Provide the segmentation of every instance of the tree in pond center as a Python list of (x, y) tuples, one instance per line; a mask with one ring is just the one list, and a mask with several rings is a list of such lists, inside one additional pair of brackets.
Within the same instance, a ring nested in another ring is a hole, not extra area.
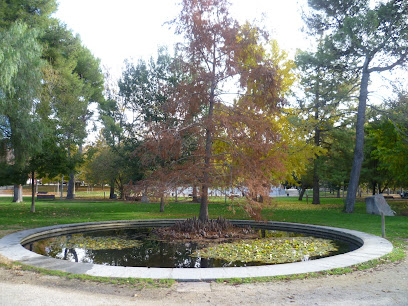
[[(180, 57), (177, 64), (184, 77), (173, 87), (167, 88), (166, 99), (161, 107), (167, 119), (149, 124), (144, 146), (146, 154), (159, 157), (163, 161), (161, 169), (155, 172), (156, 178), (160, 175), (182, 182), (196, 182), (201, 188), (201, 198), (199, 219), (204, 222), (208, 220), (208, 199), (210, 187), (231, 186), (241, 187), (249, 200), (253, 194), (267, 197), (271, 183), (283, 177), (285, 153), (279, 133), (276, 121), (279, 108), (283, 103), (282, 77), (272, 54), (268, 54), (266, 47), (268, 40), (259, 29), (248, 24), (241, 26), (228, 14), (228, 2), (224, 0), (182, 0), (182, 12), (172, 23), (175, 27), (176, 33), (184, 36), (184, 43), (178, 46)], [(235, 93), (236, 98), (227, 100)]]

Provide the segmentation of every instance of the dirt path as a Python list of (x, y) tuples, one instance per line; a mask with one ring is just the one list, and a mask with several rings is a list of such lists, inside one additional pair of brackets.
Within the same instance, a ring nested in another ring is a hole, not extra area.
[(211, 283), (176, 283), (171, 288), (161, 289), (138, 289), (78, 280), (69, 280), (59, 277), (38, 275), (32, 272), (0, 268), (0, 305), (88, 305), (234, 305), (240, 304), (245, 305), (251, 304), (264, 305), (408, 305), (408, 260), (399, 263), (387, 264), (371, 269), (338, 276), (330, 276), (312, 279), (285, 281), (276, 281), (267, 283), (234, 285)]

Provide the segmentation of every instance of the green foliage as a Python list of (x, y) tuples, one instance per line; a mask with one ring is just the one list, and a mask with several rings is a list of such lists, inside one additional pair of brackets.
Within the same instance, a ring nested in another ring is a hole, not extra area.
[[(147, 132), (149, 124), (164, 120), (166, 116), (162, 108), (167, 98), (167, 87), (176, 82), (177, 77), (173, 68), (174, 59), (170, 57), (165, 48), (160, 48), (156, 60), (151, 58), (148, 64), (141, 60), (135, 66), (133, 63), (127, 62), (121, 78), (117, 85), (113, 83), (109, 75), (106, 75), (106, 100), (99, 103), (100, 118), (103, 124), (102, 134), (104, 138), (104, 148), (99, 144), (98, 152), (88, 163), (87, 169), (88, 177), (95, 181), (96, 176), (100, 180), (106, 181), (117, 186), (122, 197), (126, 183), (140, 181), (152, 167), (156, 167), (156, 159), (146, 166), (140, 162), (141, 154), (146, 160), (151, 158), (149, 150), (143, 154), (135, 153), (140, 147)], [(132, 117), (128, 116), (132, 112)], [(119, 92), (116, 91), (119, 86)]]
[[(317, 153), (311, 169), (310, 170), (312, 178), (311, 186), (313, 186), (313, 204), (320, 204), (320, 195), (319, 193), (321, 182), (324, 178), (323, 159), (327, 159), (329, 154), (336, 154), (334, 147), (331, 153), (331, 145), (341, 141), (343, 139), (338, 139), (329, 140), (337, 134), (330, 132), (342, 125), (346, 125), (349, 112), (344, 110), (346, 107), (350, 109), (352, 106), (352, 97), (356, 90), (356, 85), (358, 82), (359, 74), (353, 73), (345, 69), (329, 66), (327, 62), (330, 61), (322, 41), (320, 41), (316, 52), (299, 52), (296, 57), (296, 62), (300, 71), (300, 83), (303, 90), (303, 96), (298, 97), (300, 109), (300, 112), (305, 119), (303, 124), (310, 133), (310, 137), (316, 147), (321, 147), (323, 152)], [(339, 189), (341, 184), (336, 182), (335, 187)], [(303, 186), (307, 184), (302, 180)], [(340, 181), (345, 181), (343, 177)], [(325, 183), (329, 183), (326, 179)]]
[(58, 139), (55, 135), (51, 134), (51, 131), (47, 130), (47, 133), (44, 137), (42, 144), (42, 150), (36, 154), (32, 156), (32, 157), (28, 166), (28, 170), (35, 171), (40, 178), (53, 178), (57, 176), (66, 174), (74, 170), (76, 165), (78, 165), (81, 161), (78, 156), (74, 156), (69, 158), (67, 154), (66, 148), (62, 147)]
[(407, 159), (408, 143), (404, 142), (393, 123), (386, 119), (380, 121), (382, 122), (372, 123), (369, 135), (369, 142), (371, 145), (370, 160), (376, 161), (375, 168), (381, 178), (380, 182), (384, 182), (389, 186), (405, 186), (408, 179), (408, 164)]
[[(90, 103), (102, 100), (103, 82), (103, 76), (99, 67), (99, 60), (95, 58), (88, 49), (83, 46), (81, 40), (57, 20), (51, 20), (49, 26), (40, 40), (44, 46), (43, 58), (47, 60), (47, 64), (43, 70), (43, 85), (40, 103), (37, 109), (38, 113), (48, 130), (44, 138), (48, 138), (41, 152), (32, 159), (31, 170), (39, 172), (41, 176), (48, 175), (52, 177), (58, 174), (70, 174), (67, 197), (73, 197), (74, 172), (82, 161), (82, 145), (87, 135), (86, 126), (92, 114), (88, 108)], [(49, 162), (53, 162), (53, 168)]]
[(111, 183), (112, 178), (117, 178), (124, 170), (121, 166), (121, 156), (111, 148), (107, 146), (97, 146), (93, 147), (88, 147), (87, 152), (87, 156), (86, 163), (84, 169), (84, 177), (86, 181), (92, 184), (105, 183)]
[(401, 137), (404, 142), (408, 142), (408, 88), (404, 87), (400, 88), (396, 87), (395, 86), (394, 91), (397, 97), (388, 99), (385, 103), (385, 113), (382, 114), (389, 119), (393, 124), (396, 130)]
[(369, 123), (366, 127), (366, 140), (365, 159), (364, 166), (362, 170), (362, 179), (371, 185), (374, 191), (377, 187), (381, 191), (388, 187), (398, 188), (407, 186), (408, 172), (407, 156), (408, 146), (407, 135), (408, 127), (406, 114), (407, 102), (407, 96), (406, 92), (398, 90), (395, 98), (391, 98), (382, 105), (374, 109), (371, 115), (371, 119)]
[[(137, 64), (126, 62), (126, 67), (119, 82), (120, 96), (124, 99), (126, 107), (141, 117), (138, 121), (143, 123), (160, 121), (165, 120), (169, 113), (164, 111), (163, 107), (169, 95), (169, 91), (180, 81), (181, 76), (181, 72), (177, 72), (176, 67), (176, 60), (169, 55), (165, 47), (159, 48), (156, 60), (151, 57), (148, 63), (140, 59)], [(137, 122), (132, 123), (137, 125)]]
[(312, 10), (306, 18), (307, 23), (312, 33), (319, 36), (322, 40), (322, 50), (326, 59), (326, 66), (336, 70), (347, 71), (353, 74), (361, 74), (361, 80), (359, 87), (359, 105), (357, 114), (356, 133), (356, 140), (353, 163), (348, 190), (346, 205), (346, 211), (350, 213), (354, 210), (355, 199), (363, 160), (365, 115), (368, 96), (368, 90), (371, 73), (388, 71), (401, 66), (408, 61), (408, 2), (395, 0), (379, 1), (375, 3), (365, 0), (352, 1), (346, 0), (337, 1), (321, 0), (309, 0), (308, 4)]
[(351, 127), (345, 126), (332, 129), (328, 134), (324, 145), (328, 147), (327, 155), (321, 157), (320, 173), (322, 181), (327, 182), (330, 187), (338, 189), (346, 183), (349, 176), (352, 164), (353, 152), (353, 146), (355, 134)]
[[(22, 180), (24, 169), (30, 156), (40, 150), (41, 144), (42, 129), (38, 119), (33, 112), (38, 100), (41, 83), (41, 76), (40, 69), (42, 65), (41, 56), (41, 47), (37, 40), (39, 31), (28, 28), (26, 24), (16, 22), (11, 25), (9, 29), (0, 30), (0, 149), (0, 160), (9, 164), (4, 171), (9, 172), (9, 176), (2, 177), (1, 180), (7, 184), (19, 184)], [(6, 174), (1, 172), (0, 176)]]
[(90, 115), (88, 108), (89, 103), (102, 99), (103, 81), (103, 77), (99, 67), (99, 61), (93, 57), (89, 50), (82, 46), (81, 42), (78, 36), (73, 36), (72, 32), (66, 29), (66, 25), (62, 25), (55, 21), (50, 26), (47, 30), (42, 39), (43, 43), (46, 47), (43, 56), (49, 62), (45, 70), (44, 68), (43, 83), (42, 102), (44, 106), (44, 112), (49, 115), (53, 115), (54, 119), (52, 121), (55, 127), (64, 147), (69, 149), (73, 145), (78, 145), (82, 144), (86, 136), (86, 125)]
[[(50, 19), (50, 14), (56, 9), (56, 2), (52, 0), (15, 0), (0, 2), (0, 71), (0, 135), (1, 159), (17, 168), (11, 172), (38, 171), (41, 176), (49, 175), (53, 176), (68, 170), (72, 171), (79, 158), (73, 154), (76, 150), (75, 145), (81, 144), (86, 136), (85, 126), (90, 115), (88, 108), (88, 103), (102, 98), (102, 90), (103, 78), (99, 69), (99, 63), (86, 48), (81, 45), (81, 41), (57, 21)], [(14, 183), (13, 176), (9, 176), (7, 184)]]
[[(408, 22), (407, 17), (408, 13), (407, 6), (408, 4), (404, 1), (387, 0), (376, 3), (375, 7), (372, 7), (370, 1), (364, 0), (353, 1), (347, 0), (343, 0), (335, 2), (328, 0), (311, 0), (308, 5), (315, 11), (306, 18), (309, 29), (313, 32), (322, 34), (325, 31), (331, 32), (330, 35), (325, 36), (325, 46), (328, 52), (333, 55), (333, 64), (337, 64), (341, 67), (347, 67), (351, 68), (363, 64), (365, 58), (375, 66), (386, 68), (398, 59), (401, 59), (400, 65), (406, 60), (408, 44)], [(379, 59), (383, 59), (382, 63)]]
[[(149, 192), (161, 198), (164, 189), (174, 186), (174, 179), (167, 175), (161, 175), (156, 173), (168, 166), (177, 163), (171, 151), (171, 145), (166, 144), (166, 133), (157, 133), (160, 124), (165, 125), (169, 131), (184, 122), (168, 102), (176, 94), (176, 86), (186, 77), (180, 68), (177, 56), (170, 56), (166, 48), (161, 46), (158, 50), (156, 59), (152, 57), (147, 63), (140, 59), (137, 64), (127, 62), (121, 78), (118, 83), (119, 92), (108, 107), (103, 109), (102, 118), (105, 126), (103, 134), (108, 144), (119, 157), (120, 161), (120, 176), (115, 178), (117, 182), (119, 177), (124, 184), (128, 184), (134, 193)], [(184, 139), (195, 139), (186, 133), (180, 137)], [(124, 113), (133, 113), (132, 118), (126, 117)], [(161, 141), (159, 150), (154, 146)], [(186, 150), (188, 155), (190, 148), (186, 145)], [(162, 140), (160, 135), (164, 135)]]
[(0, 28), (8, 27), (15, 21), (19, 20), (27, 24), (31, 27), (45, 27), (49, 18), (52, 13), (56, 10), (57, 4), (55, 0), (2, 0), (0, 3)]
[[(38, 74), (38, 70), (41, 48), (37, 40), (38, 36), (38, 31), (36, 30), (29, 29), (27, 25), (20, 22), (16, 22), (11, 25), (9, 29), (4, 29), (0, 31), (0, 88), (1, 92), (0, 99), (2, 108), (6, 108), (7, 106), (4, 101), (6, 96), (14, 96), (19, 88), (15, 88), (18, 81), (17, 76), (20, 70), (28, 74), (32, 68)], [(24, 77), (24, 74), (20, 73), (18, 77)]]
[(8, 163), (4, 162), (0, 162), (0, 186), (3, 186), (11, 184), (9, 183), (16, 184), (25, 184), (28, 178), (28, 176), (25, 168), (18, 167), (17, 165), (11, 165)]

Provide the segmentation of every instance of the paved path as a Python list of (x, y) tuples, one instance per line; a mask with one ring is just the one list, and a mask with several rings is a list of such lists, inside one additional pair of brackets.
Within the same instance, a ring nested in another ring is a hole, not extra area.
[(0, 306), (21, 305), (56, 305), (60, 306), (69, 305), (183, 305), (329, 305), (408, 305), (408, 263), (406, 259), (400, 263), (385, 264), (376, 268), (343, 275), (323, 277), (312, 279), (285, 281), (275, 281), (266, 283), (234, 285), (202, 282), (190, 283), (175, 283), (171, 288), (159, 289), (137, 289), (124, 286), (117, 286), (77, 280), (70, 280), (53, 276), (43, 276), (30, 272), (0, 268)]

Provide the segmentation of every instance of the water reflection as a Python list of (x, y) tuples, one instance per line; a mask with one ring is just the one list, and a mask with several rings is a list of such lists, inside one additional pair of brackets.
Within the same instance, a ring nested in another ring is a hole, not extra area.
[(77, 253), (75, 249), (72, 248), (68, 249), (70, 248), (65, 248), (64, 252), (64, 256), (63, 258), (64, 260), (68, 260), (69, 258), (69, 254), (72, 254), (73, 257), (75, 262), (79, 262)]
[[(264, 264), (260, 262), (252, 262), (246, 263), (238, 261), (233, 262), (217, 259), (210, 259), (190, 256), (197, 250), (207, 246), (209, 242), (170, 242), (157, 240), (152, 237), (152, 228), (140, 228), (138, 229), (130, 229), (90, 232), (79, 234), (74, 234), (46, 239), (31, 243), (24, 246), (26, 248), (42, 255), (48, 256), (73, 262), (91, 263), (114, 266), (145, 267), (180, 268), (192, 268), (225, 267), (231, 266), (233, 267), (259, 265)], [(259, 237), (265, 237), (300, 236), (300, 234), (272, 231), (259, 230)], [(115, 245), (118, 237), (123, 241), (133, 241), (132, 247), (121, 248)], [(341, 252), (345, 252), (350, 250), (350, 246), (343, 243)], [(100, 246), (100, 241), (110, 241), (110, 247)], [(99, 247), (95, 247), (95, 243), (99, 243)], [(88, 247), (91, 242), (94, 247)], [(72, 245), (74, 240), (77, 245)]]

